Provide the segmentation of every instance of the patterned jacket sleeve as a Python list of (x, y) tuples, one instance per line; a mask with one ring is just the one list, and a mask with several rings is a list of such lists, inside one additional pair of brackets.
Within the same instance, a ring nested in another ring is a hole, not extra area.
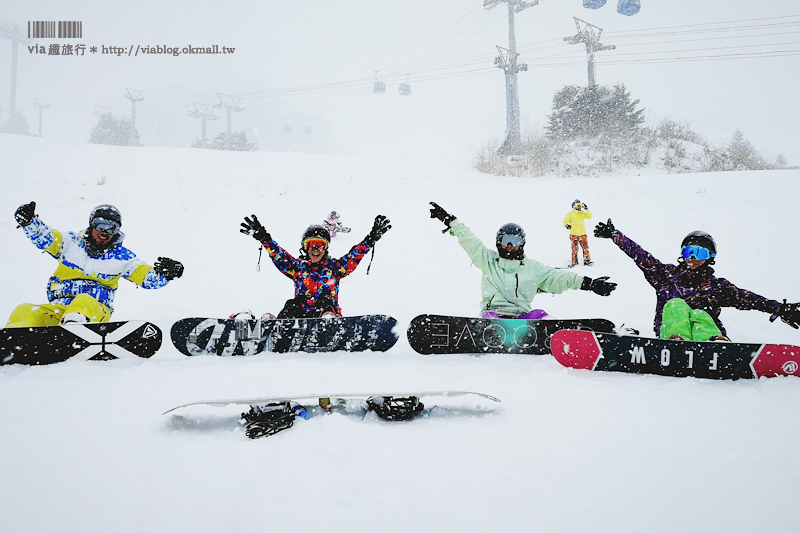
[(273, 239), (268, 242), (263, 244), (274, 264), (279, 271), (289, 278), (294, 278), (295, 274), (301, 270), (300, 262), (284, 249)]
[(612, 237), (613, 242), (624, 252), (633, 259), (638, 268), (642, 271), (646, 279), (651, 285), (655, 285), (662, 276), (664, 271), (664, 264), (662, 263), (636, 243), (617, 230), (613, 232)]
[(46, 252), (54, 258), (58, 258), (63, 244), (63, 237), (59, 231), (51, 228), (40, 220), (38, 214), (30, 225), (23, 227), (23, 230), (28, 239), (38, 248)]
[(354, 246), (346, 255), (339, 259), (335, 259), (333, 262), (334, 268), (334, 273), (338, 278), (342, 278), (353, 272), (365, 255), (369, 252), (372, 247), (366, 241), (362, 241)]
[(742, 310), (756, 310), (768, 313), (775, 313), (780, 307), (780, 302), (766, 298), (750, 291), (739, 288), (734, 285), (726, 279), (722, 278), (717, 278), (722, 292), (721, 307), (732, 307)]

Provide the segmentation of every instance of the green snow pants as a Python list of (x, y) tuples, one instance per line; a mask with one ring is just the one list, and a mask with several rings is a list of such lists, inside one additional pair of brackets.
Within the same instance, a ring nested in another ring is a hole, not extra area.
[(677, 297), (668, 301), (663, 308), (661, 328), (659, 338), (668, 339), (675, 334), (683, 336), (686, 340), (701, 341), (707, 341), (716, 336), (722, 336), (721, 332), (710, 315), (706, 311), (691, 309), (685, 301)]

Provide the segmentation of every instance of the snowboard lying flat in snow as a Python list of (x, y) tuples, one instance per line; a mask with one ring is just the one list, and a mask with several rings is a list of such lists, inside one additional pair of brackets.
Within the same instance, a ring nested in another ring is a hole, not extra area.
[[(183, 408), (198, 406), (211, 406), (222, 407), (230, 405), (249, 405), (250, 410), (240, 414), (241, 424), (245, 424), (247, 437), (253, 439), (270, 436), (293, 426), (296, 417), (306, 419), (316, 416), (332, 413), (358, 416), (363, 419), (368, 413), (373, 412), (381, 419), (392, 421), (405, 421), (420, 416), (454, 416), (466, 414), (484, 416), (495, 411), (479, 408), (470, 410), (446, 408), (435, 404), (426, 408), (419, 398), (444, 397), (453, 397), (471, 395), (497, 402), (501, 401), (493, 396), (480, 393), (461, 391), (438, 391), (433, 392), (376, 393), (370, 394), (332, 394), (242, 399), (238, 400), (217, 400), (188, 403), (168, 410), (164, 414)], [(190, 427), (201, 422), (179, 415), (173, 415), (173, 423), (178, 422), (185, 425), (188, 421)], [(212, 422), (212, 426), (218, 427), (220, 422)]]
[(65, 361), (70, 358), (84, 360), (105, 360), (135, 357), (149, 358), (157, 352), (162, 342), (162, 333), (156, 325), (143, 321), (73, 324), (54, 326), (18, 328), (7, 328), (0, 330), (0, 365), (13, 364), (43, 365)]
[(790, 345), (720, 342), (702, 342), (658, 339), (633, 336), (621, 336), (583, 331), (563, 330), (554, 334), (551, 340), (551, 349), (554, 356), (563, 366), (594, 370), (649, 374), (678, 377), (691, 377), (724, 380), (747, 379), (800, 374), (800, 347)]
[(375, 351), (386, 351), (396, 343), (398, 337), (392, 330), (396, 323), (394, 318), (383, 315), (368, 315), (364, 316), (300, 319), (249, 320), (206, 318), (186, 318), (178, 321), (171, 327), (171, 338), (174, 345), (180, 352), (188, 356), (203, 355), (234, 356), (253, 355), (265, 352), (290, 352)]
[(504, 353), (541, 355), (550, 353), (550, 336), (557, 331), (563, 329), (577, 329), (613, 333), (616, 329), (611, 321), (603, 319), (530, 320), (514, 319), (490, 319), (433, 315), (419, 315), (411, 321), (407, 333), (409, 343), (416, 352), (423, 354), (479, 354)]

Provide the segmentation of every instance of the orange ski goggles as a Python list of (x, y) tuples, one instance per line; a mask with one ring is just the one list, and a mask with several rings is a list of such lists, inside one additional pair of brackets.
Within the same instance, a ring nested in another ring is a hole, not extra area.
[(304, 242), (304, 246), (307, 250), (310, 249), (316, 249), (324, 251), (327, 247), (328, 243), (324, 239), (320, 239), (312, 238), (313, 239), (308, 239)]

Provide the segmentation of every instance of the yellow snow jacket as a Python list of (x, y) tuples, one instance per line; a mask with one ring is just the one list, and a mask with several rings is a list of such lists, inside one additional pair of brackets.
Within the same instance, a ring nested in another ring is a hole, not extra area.
[(585, 235), (586, 231), (584, 223), (584, 219), (592, 219), (592, 214), (588, 209), (580, 211), (573, 209), (565, 216), (563, 223), (564, 226), (570, 225), (570, 234), (577, 236)]

